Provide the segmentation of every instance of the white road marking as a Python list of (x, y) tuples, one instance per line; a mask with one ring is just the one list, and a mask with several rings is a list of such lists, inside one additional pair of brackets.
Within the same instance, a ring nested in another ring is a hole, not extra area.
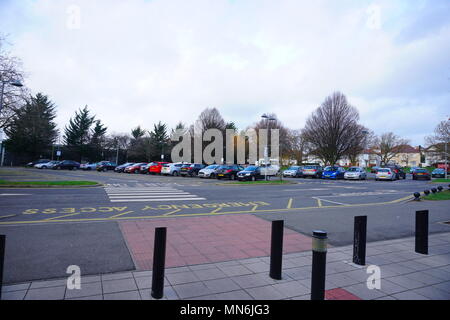
[[(111, 202), (130, 202), (161, 201), (176, 201), (206, 200), (205, 198), (201, 198), (196, 195), (171, 187), (158, 186), (157, 184), (136, 184), (138, 187), (130, 187), (119, 185), (121, 186), (114, 187), (114, 185), (107, 185), (104, 189), (108, 196)], [(150, 185), (147, 187), (144, 185)]]

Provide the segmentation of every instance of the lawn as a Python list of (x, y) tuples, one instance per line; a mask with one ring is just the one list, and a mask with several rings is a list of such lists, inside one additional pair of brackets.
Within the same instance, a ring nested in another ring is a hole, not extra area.
[(12, 181), (0, 180), (0, 186), (24, 186), (22, 187), (31, 186), (84, 186), (95, 185), (99, 184), (97, 182), (89, 181)]
[(440, 178), (436, 178), (438, 179), (433, 179), (432, 182), (435, 183), (450, 183), (450, 179)]
[(445, 191), (434, 193), (433, 195), (432, 193), (429, 195), (424, 197), (425, 200), (450, 200), (450, 191), (448, 190), (443, 190)]
[(285, 180), (271, 180), (267, 181), (263, 180), (258, 180), (256, 181), (247, 181), (235, 182), (225, 183), (228, 184), (234, 185), (251, 184), (293, 184), (293, 182)]

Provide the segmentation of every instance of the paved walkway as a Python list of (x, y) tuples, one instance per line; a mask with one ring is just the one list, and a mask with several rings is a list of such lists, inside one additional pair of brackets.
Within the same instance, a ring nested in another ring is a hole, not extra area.
[[(343, 300), (356, 299), (371, 300), (375, 299), (392, 300), (396, 299), (405, 300), (450, 300), (450, 233), (430, 235), (429, 255), (414, 254), (414, 238), (409, 238), (370, 243), (367, 247), (367, 265), (378, 265), (381, 271), (381, 289), (371, 289), (367, 287), (368, 272), (366, 267), (357, 266), (351, 263), (352, 250), (350, 246), (330, 248), (327, 255), (326, 298), (330, 300)], [(283, 262), (283, 280), (273, 280), (268, 276), (269, 264), (269, 257), (260, 257), (170, 268), (166, 269), (164, 299), (193, 299), (197, 300), (217, 299), (221, 300), (236, 299), (287, 299), (310, 300), (311, 252), (302, 252), (285, 254)], [(145, 300), (150, 299), (151, 271), (137, 271), (81, 277), (81, 290), (67, 290), (66, 279), (42, 281), (4, 286), (2, 295), (3, 299), (17, 300), (48, 299), (70, 299), (107, 300), (120, 299)]]

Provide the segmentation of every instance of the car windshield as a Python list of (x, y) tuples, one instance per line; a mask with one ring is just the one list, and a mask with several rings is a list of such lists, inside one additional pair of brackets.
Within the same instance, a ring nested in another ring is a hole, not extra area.
[(390, 169), (389, 169), (381, 168), (383, 169), (378, 169), (378, 172), (382, 172), (386, 173), (390, 172)]
[(299, 166), (292, 166), (287, 169), (289, 170), (296, 170), (300, 168)]
[(256, 166), (250, 166), (244, 169), (246, 170), (243, 171), (255, 171), (259, 168)]
[(352, 167), (347, 170), (349, 172), (357, 172), (361, 171), (361, 169), (357, 167)]
[(440, 168), (438, 168), (433, 171), (437, 172), (444, 172), (444, 169)]
[(214, 169), (218, 168), (218, 165), (211, 165), (209, 166), (208, 166), (204, 169)]
[(323, 170), (326, 171), (333, 171), (333, 172), (338, 170), (338, 167), (327, 167)]
[(315, 166), (305, 166), (305, 169), (316, 169), (319, 167)]
[(420, 173), (424, 173), (429, 172), (425, 169), (416, 169), (415, 172)]

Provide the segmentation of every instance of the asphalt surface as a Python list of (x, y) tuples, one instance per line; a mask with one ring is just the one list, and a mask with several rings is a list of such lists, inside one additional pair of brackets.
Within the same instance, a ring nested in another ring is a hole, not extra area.
[(367, 181), (338, 181), (307, 179), (287, 179), (293, 184), (273, 185), (229, 185), (227, 181), (191, 178), (155, 176), (151, 175), (27, 169), (11, 170), (7, 176), (0, 175), (0, 179), (23, 180), (88, 180), (102, 182), (103, 187), (77, 188), (56, 188), (0, 189), (0, 234), (7, 234), (5, 270), (5, 282), (11, 283), (64, 276), (67, 265), (78, 264), (85, 274), (93, 274), (131, 270), (134, 266), (118, 225), (119, 221), (226, 214), (252, 214), (267, 220), (283, 219), (287, 227), (307, 235), (317, 228), (328, 231), (330, 244), (335, 246), (351, 244), (353, 239), (353, 216), (368, 215), (368, 241), (406, 237), (414, 235), (414, 214), (416, 210), (430, 209), (430, 232), (449, 232), (450, 226), (440, 222), (450, 220), (450, 201), (410, 201), (412, 193), (434, 187), (427, 181), (413, 181), (410, 176), (405, 180), (391, 181), (374, 181), (372, 174)]

